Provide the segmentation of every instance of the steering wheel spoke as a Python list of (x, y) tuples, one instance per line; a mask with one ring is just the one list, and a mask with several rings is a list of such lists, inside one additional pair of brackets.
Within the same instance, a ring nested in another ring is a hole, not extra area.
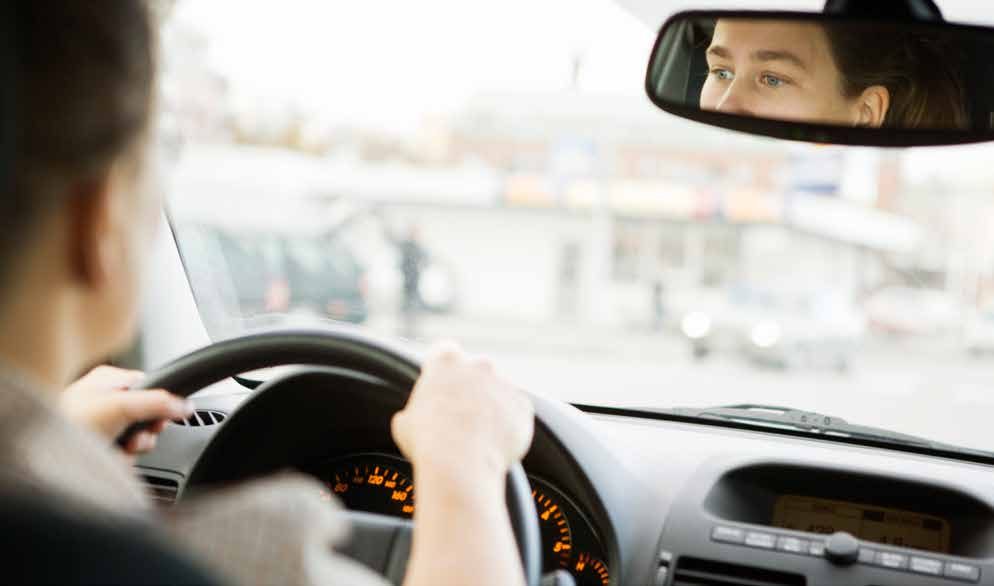
[(352, 530), (349, 541), (339, 551), (385, 577), (393, 584), (399, 586), (403, 580), (411, 550), (414, 524), (412, 521), (383, 515), (356, 511), (347, 511)]

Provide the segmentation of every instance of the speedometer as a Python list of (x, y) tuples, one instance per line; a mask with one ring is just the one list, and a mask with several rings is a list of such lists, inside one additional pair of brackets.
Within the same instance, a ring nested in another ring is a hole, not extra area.
[(410, 479), (410, 469), (408, 464), (400, 459), (380, 454), (359, 454), (331, 462), (324, 479), (329, 492), (343, 501), (345, 507), (349, 509), (409, 518), (413, 516), (415, 504), (414, 487)]

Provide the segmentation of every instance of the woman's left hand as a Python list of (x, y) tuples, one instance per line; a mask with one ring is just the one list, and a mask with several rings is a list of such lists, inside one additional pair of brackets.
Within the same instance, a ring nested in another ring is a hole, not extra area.
[(144, 377), (142, 372), (100, 365), (72, 384), (60, 395), (59, 405), (63, 413), (70, 419), (94, 431), (112, 443), (130, 424), (152, 420), (158, 422), (148, 429), (134, 435), (123, 449), (132, 456), (154, 450), (157, 435), (162, 431), (169, 420), (185, 419), (193, 414), (193, 403), (163, 390), (144, 390), (140, 392), (128, 392), (127, 389), (140, 384)]

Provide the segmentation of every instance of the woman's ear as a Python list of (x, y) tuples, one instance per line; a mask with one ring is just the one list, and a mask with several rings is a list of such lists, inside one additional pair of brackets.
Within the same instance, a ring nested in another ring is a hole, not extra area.
[(875, 85), (866, 89), (857, 100), (856, 125), (862, 127), (877, 128), (882, 127), (890, 107), (890, 92), (885, 86)]
[(113, 203), (110, 191), (109, 177), (104, 177), (82, 181), (75, 186), (68, 207), (70, 234), (69, 244), (70, 266), (73, 278), (81, 285), (88, 288), (102, 285), (111, 278), (114, 252), (111, 240), (112, 222), (111, 207)]

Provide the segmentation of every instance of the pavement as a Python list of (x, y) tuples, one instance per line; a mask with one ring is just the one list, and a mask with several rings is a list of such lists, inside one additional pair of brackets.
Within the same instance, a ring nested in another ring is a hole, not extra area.
[[(504, 375), (531, 392), (571, 402), (633, 407), (711, 406), (744, 403), (779, 405), (819, 412), (864, 425), (871, 425), (958, 445), (994, 451), (994, 358), (970, 357), (956, 341), (868, 339), (862, 344), (848, 373), (800, 368), (783, 371), (761, 367), (732, 352), (718, 353), (704, 360), (694, 360), (686, 343), (678, 335), (648, 330), (599, 327), (562, 321), (537, 325), (441, 316), (424, 316), (417, 324), (415, 344), (427, 347), (427, 341), (455, 339), (469, 351), (490, 356)], [(395, 318), (375, 318), (368, 326), (387, 335), (410, 334)]]

